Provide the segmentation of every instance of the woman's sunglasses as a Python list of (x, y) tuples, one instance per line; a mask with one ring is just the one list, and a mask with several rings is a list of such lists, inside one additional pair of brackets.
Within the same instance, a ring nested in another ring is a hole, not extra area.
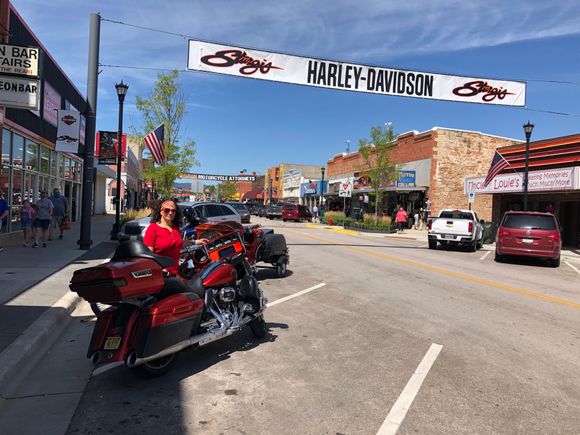
[(167, 214), (174, 213), (176, 212), (176, 209), (168, 208), (163, 208), (162, 211)]

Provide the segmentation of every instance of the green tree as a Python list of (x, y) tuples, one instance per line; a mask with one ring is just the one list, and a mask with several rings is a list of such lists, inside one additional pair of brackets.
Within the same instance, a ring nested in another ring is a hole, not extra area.
[(237, 187), (236, 183), (230, 182), (224, 182), (219, 184), (219, 195), (221, 197), (217, 199), (219, 200), (223, 199), (228, 200), (235, 200), (236, 198), (237, 191)]
[(158, 193), (164, 196), (170, 196), (173, 190), (173, 184), (182, 172), (189, 172), (191, 167), (199, 164), (195, 157), (196, 153), (195, 141), (188, 139), (184, 139), (181, 130), (182, 119), (186, 113), (186, 104), (184, 94), (178, 81), (179, 73), (175, 70), (168, 74), (160, 73), (150, 94), (146, 97), (136, 96), (136, 106), (142, 116), (142, 131), (132, 126), (133, 133), (131, 139), (141, 144), (139, 149), (141, 156), (145, 147), (143, 137), (161, 124), (165, 125), (164, 143), (165, 147), (165, 161), (159, 165), (152, 165), (148, 168), (143, 168), (143, 178), (155, 180)]
[(391, 158), (391, 154), (396, 142), (396, 135), (394, 134), (392, 125), (389, 123), (386, 127), (376, 126), (372, 127), (370, 131), (370, 139), (359, 139), (359, 150), (364, 162), (364, 166), (359, 169), (369, 171), (371, 181), (371, 185), (374, 189), (375, 193), (375, 216), (378, 216), (378, 211), (380, 208), (380, 188), (385, 186), (395, 181), (397, 172), (396, 167)]

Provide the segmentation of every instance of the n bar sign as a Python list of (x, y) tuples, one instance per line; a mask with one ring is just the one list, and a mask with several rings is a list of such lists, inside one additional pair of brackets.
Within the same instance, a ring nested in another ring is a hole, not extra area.
[(189, 40), (188, 69), (265, 80), (303, 85), (377, 94), (487, 104), (515, 106), (525, 106), (526, 83), (524, 82), (446, 75), (357, 64), (298, 56), (211, 43), (195, 40)]

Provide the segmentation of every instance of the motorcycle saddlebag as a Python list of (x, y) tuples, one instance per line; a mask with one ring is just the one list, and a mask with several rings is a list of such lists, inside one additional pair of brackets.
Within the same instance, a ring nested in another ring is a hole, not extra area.
[(100, 265), (75, 271), (69, 286), (71, 290), (78, 293), (80, 297), (91, 303), (95, 302), (110, 303), (118, 302), (125, 299), (142, 297), (160, 292), (165, 284), (161, 266), (154, 260), (143, 258), (130, 258), (119, 261), (113, 261)]
[(263, 261), (269, 263), (274, 261), (279, 256), (287, 253), (287, 246), (285, 238), (282, 234), (271, 233), (265, 235), (264, 241), (262, 245), (260, 253), (258, 255), (258, 261)]
[(137, 354), (140, 358), (151, 356), (188, 338), (192, 333), (198, 329), (203, 311), (204, 301), (194, 293), (179, 293), (167, 297), (158, 301), (141, 313), (136, 330), (142, 332), (137, 340)]

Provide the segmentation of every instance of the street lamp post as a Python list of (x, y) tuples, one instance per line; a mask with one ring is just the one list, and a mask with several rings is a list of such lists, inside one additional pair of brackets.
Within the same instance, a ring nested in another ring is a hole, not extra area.
[(530, 140), (534, 125), (528, 121), (523, 127), (525, 133), (526, 141), (525, 161), (524, 178), (524, 197), (523, 210), (526, 211), (528, 210), (528, 176), (529, 154), (529, 150)]
[(272, 204), (272, 179), (273, 178), (269, 177), (269, 191), (268, 200), (268, 204)]
[(111, 239), (116, 240), (118, 236), (118, 232), (120, 231), (120, 227), (121, 183), (122, 144), (123, 126), (123, 107), (125, 96), (129, 86), (121, 81), (120, 83), (114, 84), (118, 95), (119, 107), (118, 134), (117, 139), (117, 167), (116, 194), (115, 199), (116, 207), (115, 222)]
[(320, 202), (320, 206), (321, 208), (323, 204), (324, 186), (324, 182), (325, 168), (324, 166), (320, 168), (322, 177), (321, 178), (321, 185)]

